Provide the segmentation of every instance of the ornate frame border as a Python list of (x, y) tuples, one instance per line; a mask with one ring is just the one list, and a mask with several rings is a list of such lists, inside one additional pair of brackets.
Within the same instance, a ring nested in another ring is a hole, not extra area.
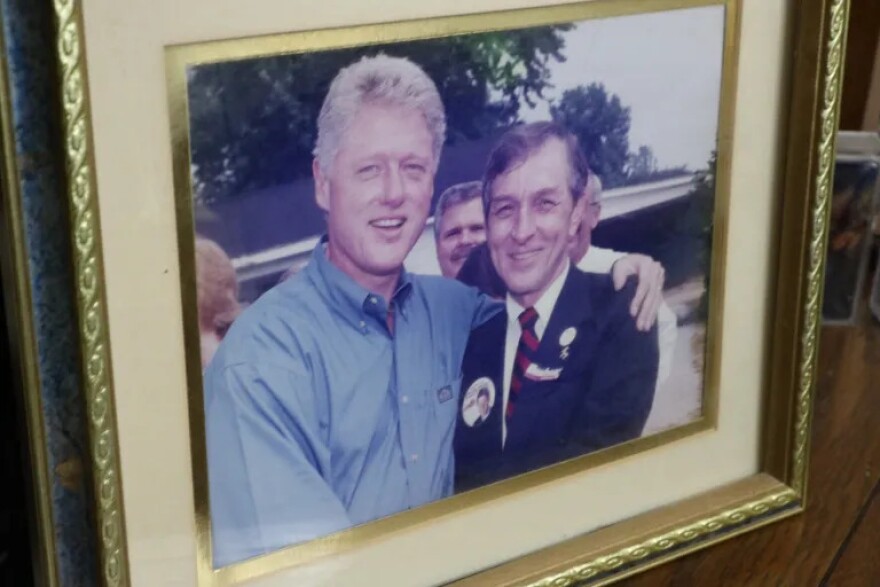
[[(764, 442), (768, 445), (764, 460), (765, 478), (773, 477), (773, 488), (762, 496), (713, 511), (661, 533), (649, 533), (614, 552), (587, 552), (577, 559), (549, 565), (531, 562), (532, 555), (463, 580), (461, 584), (500, 578), (527, 567), (531, 571), (505, 583), (557, 586), (580, 584), (605, 584), (672, 558), (800, 511), (805, 504), (808, 449), (824, 265), (824, 249), (828, 226), (828, 202), (831, 189), (844, 48), (849, 0), (807, 0), (791, 8), (796, 23), (790, 117), (784, 193), (782, 234), (779, 246), (777, 296), (777, 313), (771, 334), (775, 340), (768, 383), (774, 392), (768, 400)], [(60, 69), (67, 176), (73, 238), (77, 303), (98, 527), (102, 584), (115, 586), (130, 584), (127, 558), (114, 405), (110, 367), (99, 216), (96, 202), (86, 68), (82, 30), (82, 0), (54, 0)], [(554, 547), (541, 555), (553, 555)], [(811, 145), (809, 152), (799, 145)]]

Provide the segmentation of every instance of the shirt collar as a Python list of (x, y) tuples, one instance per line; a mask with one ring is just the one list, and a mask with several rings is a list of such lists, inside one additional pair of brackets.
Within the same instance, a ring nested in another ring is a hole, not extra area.
[[(566, 263), (564, 270), (550, 285), (533, 306), (538, 314), (538, 318), (535, 329), (539, 339), (541, 338), (569, 273), (571, 265), (570, 263)], [(508, 320), (509, 324), (518, 323), (518, 316), (526, 309), (516, 302), (509, 293), (506, 297), (506, 305)]]
[[(338, 311), (354, 325), (359, 326), (366, 312), (383, 322), (388, 303), (378, 295), (361, 286), (347, 274), (330, 262), (326, 252), (327, 236), (324, 235), (313, 251), (311, 260), (305, 270), (323, 297), (330, 301), (334, 309)], [(412, 290), (413, 284), (412, 275), (402, 268), (399, 281), (392, 298), (395, 310), (405, 317), (405, 302)]]

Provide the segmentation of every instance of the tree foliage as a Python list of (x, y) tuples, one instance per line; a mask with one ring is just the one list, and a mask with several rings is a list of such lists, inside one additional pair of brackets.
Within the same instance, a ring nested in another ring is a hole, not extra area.
[(595, 83), (586, 86), (581, 86), (565, 91), (558, 102), (551, 105), (550, 109), (552, 118), (569, 128), (575, 135), (584, 151), (591, 169), (602, 179), (604, 189), (644, 183), (677, 177), (689, 173), (687, 166), (660, 167), (651, 147), (643, 144), (634, 152), (629, 151), (629, 134), (631, 122), (631, 112), (629, 107), (624, 105), (618, 96), (607, 91), (603, 84)]
[(623, 185), (626, 181), (626, 167), (629, 157), (630, 108), (623, 105), (618, 96), (607, 92), (603, 84), (593, 83), (587, 86), (580, 86), (563, 92), (561, 99), (550, 107), (551, 115), (554, 120), (566, 126), (577, 138), (586, 156), (591, 169), (601, 178), (605, 188), (611, 188)]
[(645, 145), (641, 145), (636, 152), (629, 155), (626, 168), (626, 173), (628, 177), (635, 177), (648, 176), (657, 171), (657, 160), (651, 148)]
[[(707, 168), (696, 173), (692, 190), (689, 194), (689, 206), (680, 217), (676, 228), (685, 249), (677, 254), (684, 258), (684, 251), (690, 251), (694, 256), (694, 274), (702, 274), (707, 292), (711, 281), (711, 260), (715, 205), (717, 158), (717, 152), (713, 151), (707, 164)], [(708, 318), (708, 295), (703, 295), (694, 317), (701, 320)]]
[(630, 153), (625, 169), (625, 179), (622, 185), (634, 185), (673, 178), (682, 176), (690, 173), (685, 165), (660, 168), (652, 148), (642, 144), (635, 153)]
[(541, 101), (550, 85), (550, 62), (564, 60), (562, 32), (570, 28), (570, 24), (502, 32), (457, 36), (413, 42), (199, 65), (189, 71), (190, 146), (197, 197), (204, 203), (235, 196), (245, 191), (281, 184), (309, 175), (316, 136), (316, 119), (330, 83), (339, 69), (367, 55), (381, 53), (408, 58), (419, 64), (436, 83), (447, 110), (449, 142), (480, 138), (517, 121), (520, 107)]

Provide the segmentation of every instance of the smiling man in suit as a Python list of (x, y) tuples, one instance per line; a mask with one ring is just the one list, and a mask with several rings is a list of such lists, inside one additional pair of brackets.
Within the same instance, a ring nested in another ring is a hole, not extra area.
[(483, 189), (488, 245), (492, 262), (506, 287), (506, 310), (471, 333), (464, 359), (462, 389), (490, 385), (498, 398), (481, 426), (470, 425), (459, 413), (455, 435), (456, 491), (465, 490), (639, 437), (651, 410), (658, 368), (657, 326), (640, 331), (628, 310), (636, 287), (633, 281), (617, 292), (609, 275), (584, 273), (573, 266), (568, 252), (591, 202), (587, 184), (591, 172), (575, 138), (562, 126), (548, 121), (518, 126), (504, 135), (489, 157)]

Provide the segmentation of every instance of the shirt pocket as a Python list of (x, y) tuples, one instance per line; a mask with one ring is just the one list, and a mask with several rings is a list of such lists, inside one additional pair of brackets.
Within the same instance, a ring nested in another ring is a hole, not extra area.
[(439, 433), (444, 436), (454, 428), (460, 402), (462, 377), (460, 376), (437, 380), (424, 392), (424, 403), (426, 407), (433, 415), (433, 419)]
[(452, 378), (438, 378), (420, 394), (421, 410), (424, 416), (419, 434), (422, 439), (424, 453), (427, 460), (424, 466), (431, 468), (432, 484), (439, 489), (438, 498), (447, 495), (452, 490), (453, 460), (453, 441), (459, 404), (461, 376)]

